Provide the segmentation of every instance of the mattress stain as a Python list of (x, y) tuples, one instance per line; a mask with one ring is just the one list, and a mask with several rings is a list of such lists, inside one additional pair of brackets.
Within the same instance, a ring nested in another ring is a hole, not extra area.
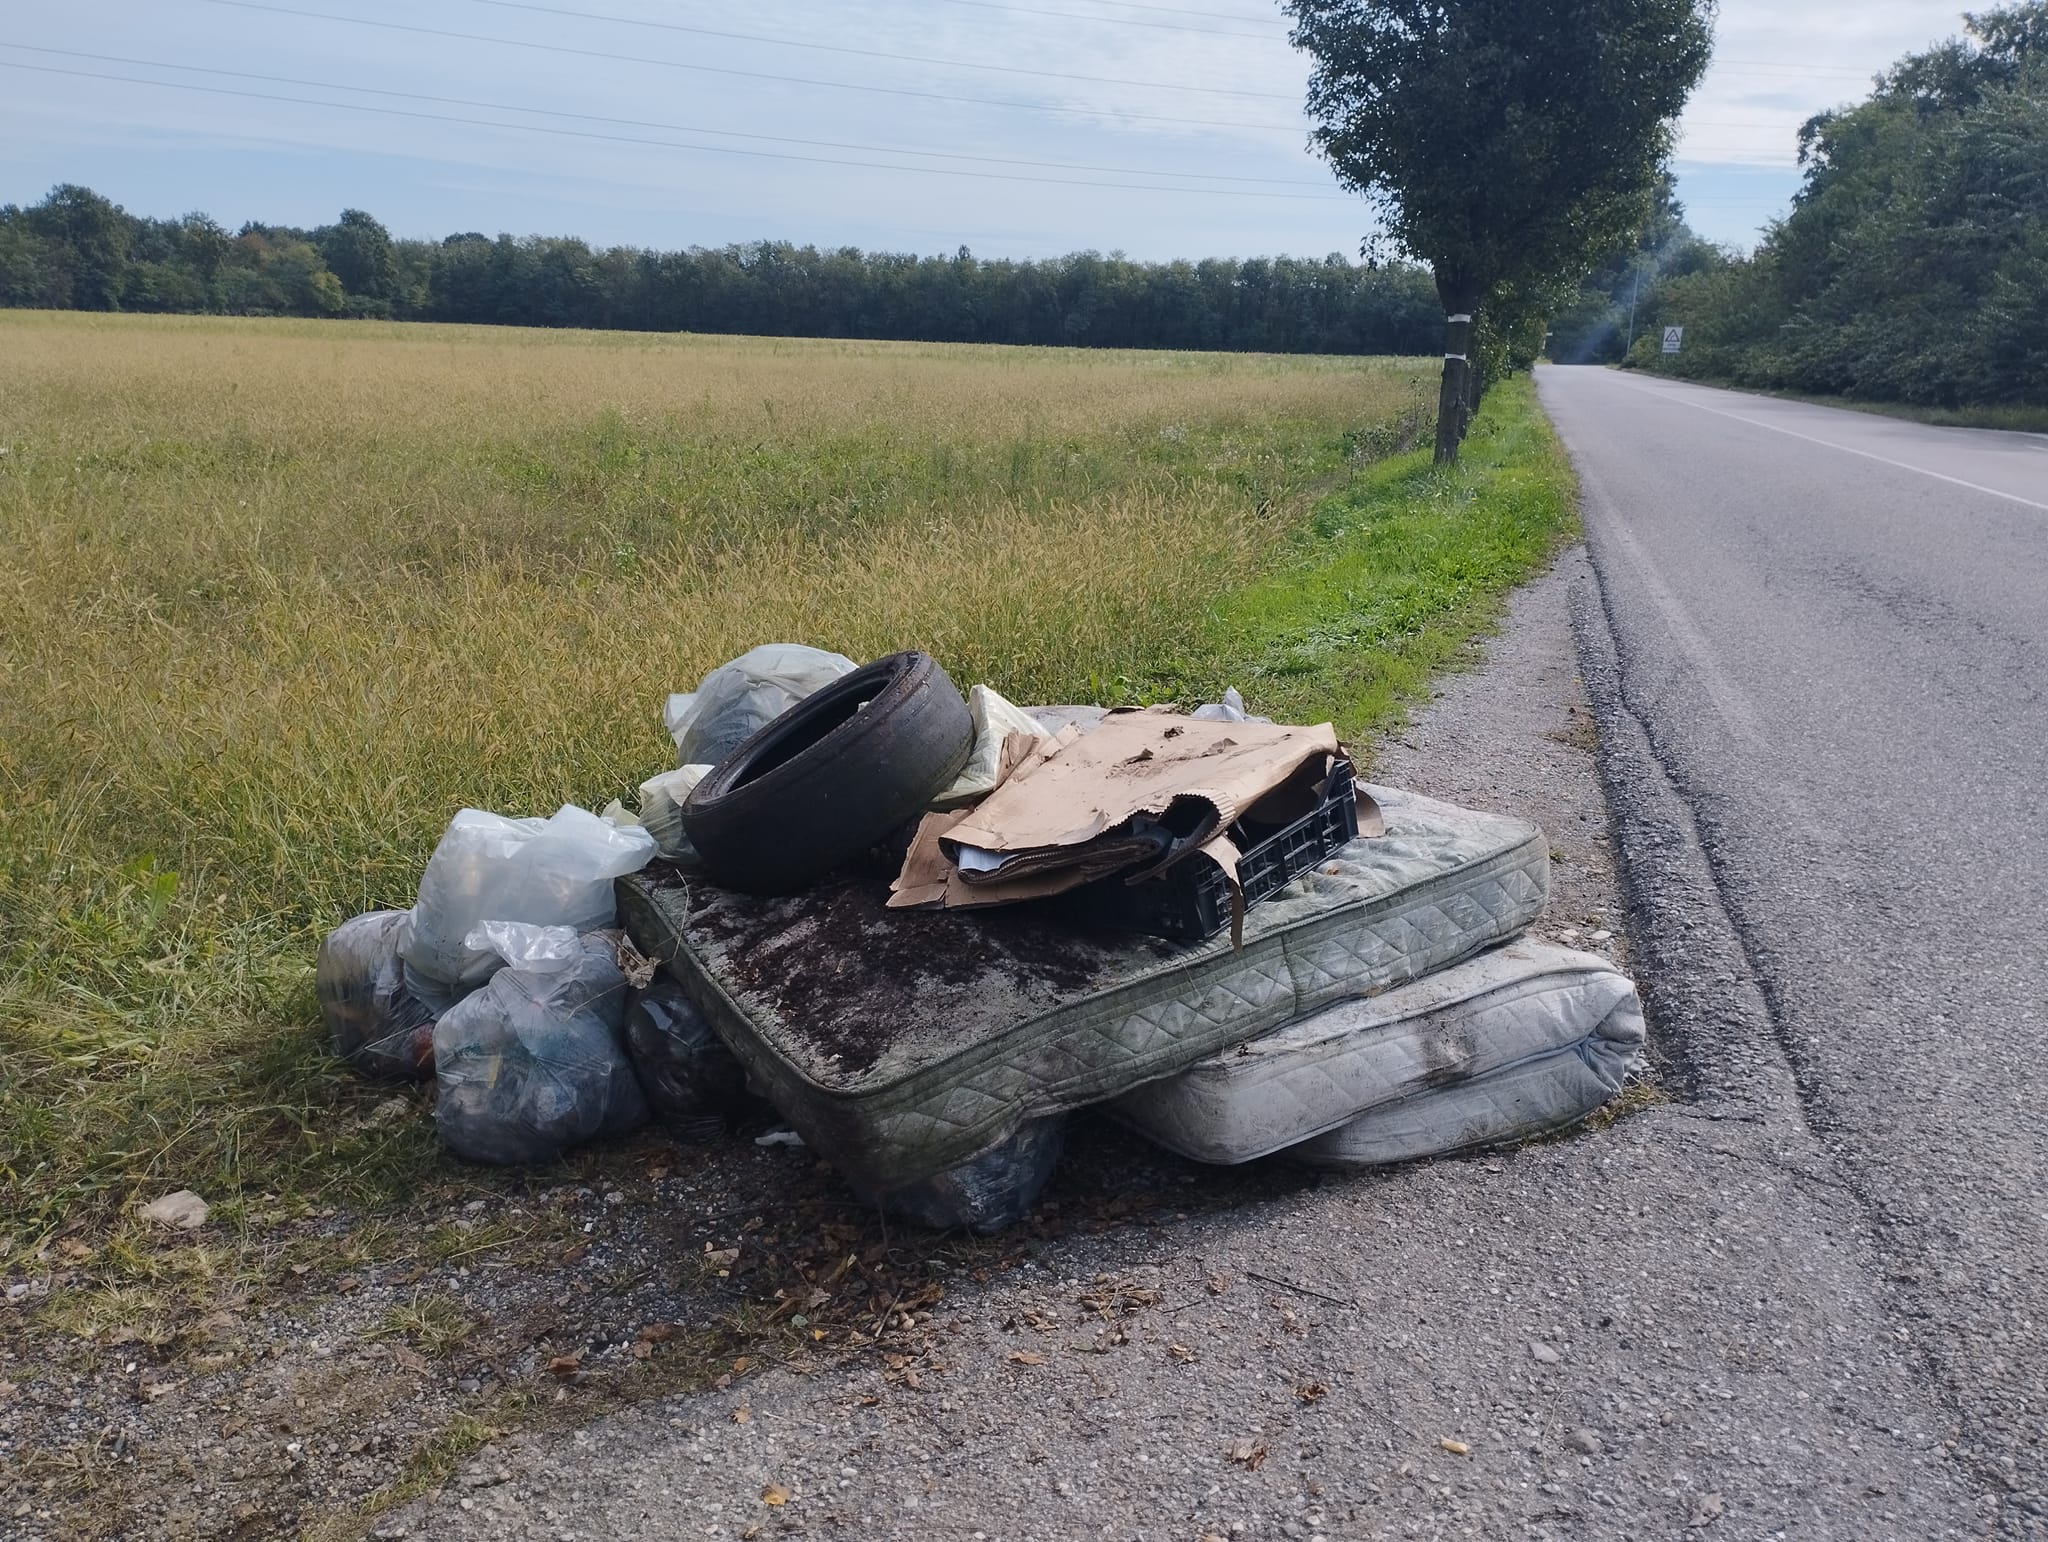
[(1427, 1089), (1436, 1090), (1458, 1085), (1472, 1079), (1472, 1066), (1477, 1054), (1477, 1044), (1470, 1025), (1434, 1017), (1417, 1037), (1425, 1066), (1422, 1082)]

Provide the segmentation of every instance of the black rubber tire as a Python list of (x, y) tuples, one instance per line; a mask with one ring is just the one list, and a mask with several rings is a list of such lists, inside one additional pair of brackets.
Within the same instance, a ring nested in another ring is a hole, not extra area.
[(681, 820), (711, 880), (725, 887), (766, 895), (794, 892), (868, 848), (916, 815), (953, 781), (971, 754), (974, 730), (967, 706), (950, 678), (928, 654), (907, 652), (886, 657), (839, 678), (780, 715), (735, 748), (691, 791), (680, 810)]

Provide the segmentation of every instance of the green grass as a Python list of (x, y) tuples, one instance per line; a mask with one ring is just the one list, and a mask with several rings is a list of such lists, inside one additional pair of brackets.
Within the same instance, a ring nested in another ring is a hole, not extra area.
[[(1494, 393), (1455, 472), (1427, 468), (1429, 370), (1413, 361), (1101, 353), (8, 313), (0, 321), (10, 384), (0, 406), (0, 797), (0, 1257), (77, 1224), (121, 1258), (132, 1200), (182, 1186), (205, 1194), (226, 1244), (247, 1248), (273, 1223), (331, 1205), (385, 1212), (502, 1183), (439, 1155), (422, 1092), (361, 1084), (327, 1055), (311, 991), (312, 952), (323, 931), (361, 909), (404, 905), (449, 813), (466, 803), (520, 814), (607, 801), (670, 762), (661, 699), (753, 642), (795, 637), (864, 657), (912, 645), (1022, 701), (1203, 697), (1235, 682), (1259, 710), (1368, 736), (1392, 723), (1570, 527), (1569, 477), (1524, 381)], [(205, 1281), (141, 1281), (168, 1302)], [(601, 1171), (599, 1148), (570, 1158), (568, 1172)]]
[(1316, 506), (1270, 572), (1218, 597), (1196, 656), (1204, 662), (1162, 666), (1153, 689), (1162, 696), (1207, 695), (1234, 683), (1259, 710), (1284, 721), (1328, 718), (1369, 758), (1372, 738), (1397, 724), (1436, 672), (1464, 661), (1471, 640), (1491, 627), (1506, 592), (1541, 569), (1575, 525), (1574, 484), (1566, 461), (1525, 377), (1505, 382), (1491, 393), (1455, 468), (1435, 469), (1427, 450), (1414, 450), (1370, 465)]

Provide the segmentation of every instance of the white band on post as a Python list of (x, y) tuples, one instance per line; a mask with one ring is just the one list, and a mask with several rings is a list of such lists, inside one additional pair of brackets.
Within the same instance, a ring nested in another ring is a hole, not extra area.
[(1447, 361), (1455, 360), (1461, 362), (1469, 362), (1468, 356), (1464, 354), (1456, 354), (1446, 353), (1443, 358)]
[(1473, 318), (1470, 314), (1461, 313), (1447, 316), (1447, 321), (1451, 323), (1467, 323), (1471, 322)]

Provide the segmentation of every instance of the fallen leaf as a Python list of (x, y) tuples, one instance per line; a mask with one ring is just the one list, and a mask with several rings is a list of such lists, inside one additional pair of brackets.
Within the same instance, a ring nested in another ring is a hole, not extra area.
[(1167, 1345), (1169, 1356), (1180, 1363), (1191, 1363), (1195, 1358), (1194, 1351), (1188, 1346), (1182, 1344), (1175, 1343)]
[(590, 1243), (578, 1243), (565, 1250), (559, 1257), (559, 1263), (566, 1265), (572, 1265), (581, 1261), (590, 1251)]
[(173, 1391), (180, 1384), (174, 1381), (146, 1381), (139, 1384), (137, 1389), (140, 1396), (146, 1401), (156, 1401)]
[(360, 1288), (361, 1282), (360, 1278), (352, 1275), (342, 1277), (338, 1282), (336, 1287), (339, 1292), (345, 1294), (353, 1293)]
[(761, 1498), (763, 1503), (770, 1506), (779, 1507), (787, 1504), (792, 1496), (791, 1491), (779, 1484), (771, 1483), (762, 1491)]
[(392, 1357), (402, 1368), (415, 1373), (425, 1373), (428, 1369), (427, 1359), (407, 1346), (401, 1344), (392, 1346)]
[(8, 1381), (0, 1381), (0, 1397), (10, 1397), (18, 1390), (18, 1384)]
[(1250, 1440), (1240, 1440), (1232, 1445), (1228, 1453), (1229, 1460), (1242, 1464), (1250, 1471), (1256, 1472), (1267, 1457), (1267, 1448), (1264, 1443)]
[(632, 1344), (630, 1352), (633, 1359), (643, 1361), (649, 1359), (653, 1353), (653, 1344), (644, 1340), (639, 1340)]
[(289, 1271), (293, 1276), (302, 1277), (309, 1273), (312, 1267), (310, 1263), (300, 1262), (291, 1265)]
[(914, 1368), (903, 1372), (904, 1384), (912, 1390), (921, 1390), (921, 1379), (919, 1374)]
[(1469, 1445), (1465, 1442), (1446, 1437), (1439, 1440), (1439, 1447), (1450, 1454), (1462, 1456), (1469, 1455), (1470, 1449)]
[(1311, 1404), (1320, 1400), (1327, 1395), (1327, 1385), (1313, 1381), (1300, 1384), (1295, 1387), (1295, 1394), (1302, 1402)]
[(752, 1362), (748, 1357), (742, 1356), (735, 1359), (731, 1368), (733, 1375), (743, 1375), (750, 1367)]
[(555, 1356), (548, 1361), (546, 1368), (549, 1373), (562, 1378), (574, 1377), (579, 1371), (582, 1351)]
[(1206, 1283), (1209, 1293), (1213, 1295), (1221, 1295), (1229, 1289), (1232, 1283), (1232, 1276), (1222, 1271), (1209, 1276)]
[(650, 1343), (664, 1342), (672, 1338), (676, 1331), (675, 1324), (664, 1322), (647, 1324), (639, 1330), (637, 1337), (641, 1342)]
[(144, 1220), (175, 1229), (192, 1230), (204, 1224), (209, 1212), (209, 1205), (192, 1190), (179, 1190), (163, 1196), (141, 1207), (139, 1213)]
[(725, 1390), (729, 1388), (732, 1382), (732, 1376), (728, 1373), (722, 1373), (714, 1379), (713, 1385), (716, 1390)]
[(879, 1396), (871, 1395), (864, 1395), (858, 1399), (860, 1406), (867, 1407), (878, 1406), (882, 1400)]
[(1028, 1366), (1035, 1366), (1047, 1364), (1047, 1356), (1034, 1351), (1011, 1351), (1006, 1358), (1012, 1364)]
[(657, 1182), (664, 1178), (668, 1175), (669, 1169), (664, 1166), (653, 1166), (646, 1171), (646, 1179), (651, 1182)]
[(61, 1256), (72, 1262), (82, 1261), (92, 1256), (92, 1248), (74, 1238), (67, 1238), (58, 1243), (58, 1250)]
[(750, 1407), (742, 1406), (733, 1410), (731, 1417), (732, 1422), (741, 1425), (749, 1423), (752, 1417)]
[(729, 1266), (737, 1260), (740, 1250), (736, 1247), (713, 1250), (707, 1245), (703, 1256), (706, 1263), (715, 1267)]

